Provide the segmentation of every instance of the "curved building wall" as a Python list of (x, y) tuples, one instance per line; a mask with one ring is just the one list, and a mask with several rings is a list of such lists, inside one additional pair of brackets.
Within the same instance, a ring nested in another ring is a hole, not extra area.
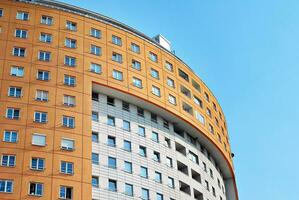
[(93, 91), (127, 100), (132, 104), (157, 113), (171, 124), (179, 124), (177, 132), (184, 130), (184, 135), (188, 135), (190, 141), (199, 141), (208, 152), (207, 154), (221, 172), (226, 190), (226, 199), (237, 199), (237, 192), (226, 125), (224, 115), (216, 99), (207, 87), (183, 61), (143, 34), (121, 23), (96, 13), (54, 1), (42, 0), (23, 1), (1, 0), (0, 7), (0, 131), (4, 135), (0, 143), (1, 158), (0, 175), (0, 184), (4, 184), (5, 190), (0, 192), (0, 199), (30, 199), (32, 195), (42, 196), (46, 199), (54, 199), (70, 196), (74, 199), (91, 199), (93, 166), (92, 161), (92, 150), (95, 146), (92, 142), (92, 95)]

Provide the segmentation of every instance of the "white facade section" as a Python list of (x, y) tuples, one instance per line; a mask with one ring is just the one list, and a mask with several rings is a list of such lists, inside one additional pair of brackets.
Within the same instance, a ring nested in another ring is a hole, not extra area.
[[(92, 141), (92, 152), (99, 154), (99, 164), (92, 164), (92, 175), (99, 178), (99, 186), (93, 186), (92, 193), (92, 198), (98, 200), (103, 199), (107, 200), (126, 199), (142, 199), (142, 188), (149, 190), (149, 199), (153, 200), (162, 199), (156, 195), (163, 195), (163, 200), (185, 200), (189, 199), (208, 200), (226, 200), (225, 189), (225, 183), (218, 168), (212, 158), (205, 149), (201, 147), (198, 141), (191, 143), (186, 136), (183, 137), (174, 131), (174, 125), (168, 122), (169, 128), (166, 128), (165, 122), (161, 117), (157, 116), (157, 124), (152, 118), (150, 111), (144, 109), (144, 117), (138, 115), (136, 106), (132, 104), (129, 105), (129, 111), (123, 109), (123, 101), (114, 97), (114, 105), (107, 104), (107, 96), (103, 94), (98, 94), (98, 101), (93, 100), (93, 112), (98, 113), (98, 121), (92, 121), (92, 131), (98, 134), (98, 141)], [(127, 195), (125, 189), (125, 183), (133, 185), (133, 196)], [(132, 173), (126, 172), (124, 165), (125, 161), (132, 163)], [(109, 167), (108, 157), (116, 158), (116, 168)], [(141, 166), (147, 168), (148, 172), (148, 179), (141, 176)], [(112, 192), (109, 186), (109, 180), (116, 181), (116, 190)], [(131, 151), (124, 150), (124, 140), (131, 142)], [(146, 147), (146, 158), (139, 154), (139, 146)], [(115, 126), (107, 125), (108, 116), (115, 118)], [(138, 132), (140, 126), (145, 128), (145, 137), (141, 136)], [(130, 130), (125, 130), (123, 127), (124, 120), (130, 123)], [(115, 138), (115, 145), (108, 145), (108, 137)], [(158, 143), (152, 138), (153, 132), (158, 133)], [(155, 153), (160, 153), (160, 162), (155, 161)], [(161, 183), (157, 178), (157, 173), (161, 173)], [(174, 179), (174, 188), (171, 187), (171, 179)], [(168, 166), (171, 157), (173, 166)], [(206, 188), (206, 181), (210, 187)]]

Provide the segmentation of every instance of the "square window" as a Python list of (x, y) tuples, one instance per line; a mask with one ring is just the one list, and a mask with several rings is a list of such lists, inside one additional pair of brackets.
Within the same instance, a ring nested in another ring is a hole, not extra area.
[(124, 161), (124, 171), (128, 173), (132, 173), (132, 163), (127, 161)]
[(172, 158), (168, 157), (166, 157), (166, 164), (167, 166), (172, 168), (173, 167), (173, 163)]
[(41, 18), (41, 24), (44, 24), (49, 26), (53, 24), (53, 17), (49, 16), (47, 16), (43, 15)]
[(173, 71), (173, 66), (170, 62), (166, 61), (165, 64), (166, 69), (171, 72)]
[(76, 97), (75, 96), (65, 95), (63, 97), (63, 103), (65, 106), (74, 107), (76, 104)]
[(150, 200), (149, 191), (148, 189), (142, 188), (141, 191), (141, 199), (144, 200)]
[(153, 156), (153, 160), (157, 162), (161, 162), (160, 153), (155, 151), (154, 150)]
[(113, 75), (113, 78), (119, 81), (122, 81), (123, 79), (123, 73), (122, 72), (117, 70), (113, 70), (112, 77)]
[(61, 161), (60, 168), (60, 172), (64, 174), (72, 175), (74, 172), (74, 164), (71, 162)]
[(16, 29), (15, 32), (15, 37), (25, 39), (28, 37), (28, 31), (26, 30), (20, 29)]
[(154, 62), (158, 62), (158, 57), (155, 53), (151, 52), (149, 52), (149, 59)]
[(75, 39), (67, 38), (65, 40), (65, 46), (68, 48), (76, 48), (77, 46), (77, 41)]
[(77, 23), (69, 21), (67, 21), (66, 24), (66, 28), (71, 31), (77, 31)]
[(62, 120), (63, 127), (70, 128), (75, 128), (75, 118), (73, 117), (68, 116), (64, 116), (63, 115)]
[(141, 166), (140, 169), (140, 176), (144, 178), (148, 178), (148, 169), (145, 167)]
[(163, 200), (164, 198), (162, 194), (158, 193), (156, 193), (156, 200)]
[(69, 56), (65, 56), (64, 63), (65, 65), (71, 67), (75, 67), (77, 64), (77, 59), (74, 57)]
[(128, 102), (122, 101), (122, 109), (126, 111), (130, 112), (130, 104)]
[(122, 55), (118, 53), (114, 52), (112, 54), (112, 60), (116, 62), (120, 63), (124, 62), (122, 60)]
[(159, 72), (156, 70), (152, 68), (151, 69), (151, 76), (156, 79), (159, 79)]
[(11, 76), (22, 77), (24, 76), (24, 68), (22, 67), (16, 66), (12, 66), (11, 69), (10, 74)]
[(168, 177), (168, 185), (170, 188), (174, 188), (174, 179), (170, 177)]
[(116, 192), (117, 190), (117, 181), (115, 180), (109, 179), (108, 184), (108, 190), (111, 191)]
[(13, 181), (11, 180), (2, 180), (4, 179), (0, 180), (0, 192), (3, 193), (12, 193), (13, 191)]
[(112, 147), (116, 147), (116, 138), (112, 136), (108, 136), (107, 141), (107, 145)]
[(18, 133), (17, 131), (5, 130), (3, 136), (3, 141), (6, 142), (16, 143), (18, 139)]
[(130, 122), (125, 120), (123, 120), (123, 129), (126, 131), (130, 131), (131, 129)]
[(157, 95), (155, 96), (161, 97), (161, 95), (160, 88), (156, 87), (157, 86), (152, 86), (152, 94)]
[(35, 111), (34, 116), (34, 122), (39, 123), (47, 123), (47, 117), (48, 119), (47, 114), (46, 112)]
[(44, 184), (40, 183), (31, 182), (29, 185), (29, 195), (36, 196), (42, 196), (43, 194), (43, 185)]
[(124, 148), (123, 146), (124, 150), (125, 150), (129, 152), (131, 152), (132, 151), (131, 142), (126, 140), (124, 140)]
[(137, 115), (143, 117), (144, 117), (144, 109), (143, 109), (139, 107), (137, 107)]
[(38, 56), (39, 61), (42, 61), (49, 62), (51, 58), (51, 52), (43, 51), (39, 51)]
[(90, 36), (94, 37), (98, 39), (100, 39), (102, 35), (101, 30), (95, 29), (96, 28), (91, 28), (90, 32)]
[(115, 98), (108, 96), (107, 97), (107, 105), (115, 106)]
[(142, 88), (142, 80), (138, 78), (134, 77), (133, 78), (133, 84), (135, 87)]
[(155, 123), (157, 123), (157, 115), (153, 113), (151, 113), (151, 121)]
[(100, 51), (102, 50), (101, 47), (93, 45), (91, 45), (90, 49), (90, 53), (97, 56), (101, 56), (102, 52)]
[(141, 63), (138, 61), (133, 59), (132, 62), (132, 68), (137, 70), (140, 71), (141, 69)]
[(32, 137), (32, 145), (41, 146), (46, 146), (46, 136), (41, 134), (33, 134)]
[(75, 143), (76, 142), (72, 139), (68, 139), (64, 138), (61, 140), (61, 149), (71, 151), (75, 149), (74, 147)]
[(138, 127), (138, 134), (143, 137), (145, 137), (145, 127), (139, 126)]
[(112, 36), (112, 43), (119, 46), (122, 46), (122, 39), (120, 37), (113, 35)]
[(101, 74), (102, 72), (102, 66), (100, 64), (92, 63), (91, 63), (90, 67), (90, 71), (97, 74)]
[(125, 194), (129, 196), (133, 196), (133, 185), (131, 184), (125, 183)]
[(50, 72), (48, 71), (38, 70), (37, 76), (37, 80), (45, 81), (49, 81), (50, 79)]
[(33, 170), (37, 170), (41, 171), (44, 170), (45, 166), (45, 159), (43, 158), (32, 158), (31, 161), (31, 169)]
[(107, 118), (107, 124), (111, 126), (115, 126), (115, 117), (111, 116), (108, 115)]
[(49, 43), (51, 43), (53, 39), (53, 36), (50, 34), (45, 33), (41, 33), (40, 36), (40, 42)]
[(108, 160), (108, 167), (111, 168), (116, 169), (117, 168), (116, 159), (117, 158), (111, 157), (109, 155)]
[(139, 146), (139, 155), (143, 157), (146, 157), (147, 155), (146, 151), (146, 147), (142, 146)]
[(35, 100), (40, 101), (46, 101), (44, 102), (48, 101), (49, 93), (48, 91), (40, 90), (36, 90), (36, 96)]
[(140, 53), (140, 46), (134, 43), (131, 43), (131, 51), (138, 54)]
[(167, 80), (167, 85), (173, 88), (175, 88), (175, 85), (174, 80), (168, 77)]
[(60, 186), (59, 197), (59, 198), (64, 199), (71, 200), (73, 195), (73, 189), (72, 187), (64, 186)]

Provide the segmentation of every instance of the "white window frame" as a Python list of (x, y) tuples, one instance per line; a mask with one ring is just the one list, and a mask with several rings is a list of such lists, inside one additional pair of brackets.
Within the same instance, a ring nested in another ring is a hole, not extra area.
[[(31, 140), (31, 144), (35, 146), (46, 146), (47, 145), (46, 142), (46, 135), (45, 134), (33, 133), (32, 136)], [(44, 138), (44, 143), (43, 144), (41, 143), (34, 142), (34, 137), (37, 136), (35, 137), (40, 137)]]

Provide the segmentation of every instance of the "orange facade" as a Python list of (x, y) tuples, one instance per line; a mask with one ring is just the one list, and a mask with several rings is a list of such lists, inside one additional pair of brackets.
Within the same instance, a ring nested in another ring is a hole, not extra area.
[[(28, 193), (30, 181), (44, 183), (43, 199), (58, 199), (59, 187), (63, 185), (73, 187), (74, 199), (91, 199), (91, 103), (92, 83), (97, 83), (140, 98), (156, 105), (178, 116), (200, 131), (218, 147), (232, 169), (232, 161), (224, 115), (218, 102), (204, 83), (187, 66), (171, 53), (167, 51), (150, 41), (128, 31), (104, 22), (57, 9), (31, 4), (2, 0), (0, 4), (3, 13), (0, 20), (0, 133), (10, 130), (16, 131), (18, 135), (17, 143), (13, 143), (0, 140), (0, 153), (16, 155), (16, 165), (12, 167), (0, 167), (0, 179), (14, 179), (13, 194), (0, 194), (0, 199), (33, 199)], [(41, 157), (45, 159), (45, 169), (41, 171), (30, 170), (30, 161), (31, 157)], [(74, 164), (74, 172), (71, 176), (60, 173), (60, 161), (67, 161)], [(46, 137), (46, 145), (42, 147), (32, 145), (32, 137), (33, 133), (43, 133)], [(61, 149), (61, 138), (69, 138), (75, 141), (75, 147), (71, 152)], [(7, 108), (16, 108), (20, 110), (20, 119), (7, 119)], [(47, 123), (35, 123), (34, 118), (36, 111), (47, 113)], [(75, 128), (68, 128), (63, 126), (63, 116), (72, 116), (75, 120)], [(36, 101), (37, 90), (42, 90), (48, 93), (48, 101)], [(21, 96), (18, 98), (7, 95), (10, 87), (21, 88)], [(75, 106), (65, 106), (64, 101), (64, 95), (69, 95), (75, 98)], [(18, 66), (24, 69), (21, 77), (11, 75), (12, 66)], [(76, 81), (75, 85), (71, 87), (64, 84), (65, 75), (75, 77)], [(47, 81), (37, 79), (38, 71), (47, 71), (50, 77)], [(50, 58), (47, 62), (39, 60), (40, 51), (50, 52)], [(26, 49), (24, 57), (12, 55), (15, 47)], [(95, 73), (90, 70), (91, 63), (101, 64), (101, 73)], [(66, 66), (65, 61), (66, 56), (77, 59), (74, 67)], [(41, 33), (45, 33), (52, 36), (51, 42), (41, 42)], [(16, 37), (16, 29), (25, 30), (28, 35), (24, 38)], [(41, 23), (42, 16), (49, 16), (52, 20), (51, 26)], [(76, 43), (75, 48), (66, 48), (66, 39), (73, 39)], [(27, 20), (16, 19), (17, 12), (23, 12), (29, 15)], [(91, 45), (102, 48), (99, 56), (91, 53)], [(123, 80), (116, 80), (113, 76), (113, 70), (121, 71)], [(98, 29), (101, 33), (100, 39), (90, 35), (91, 29)], [(74, 22), (76, 26), (76, 31), (69, 30), (66, 26), (67, 22)], [(132, 60), (138, 61), (142, 68), (138, 71), (132, 67)], [(142, 81), (142, 88), (133, 85), (133, 77)], [(204, 117), (204, 124), (200, 123), (195, 115), (195, 110)], [(121, 39), (121, 45), (115, 45), (111, 39), (116, 36)], [(121, 62), (115, 62), (112, 57), (115, 53), (122, 56)], [(139, 46), (141, 52), (137, 53), (132, 51), (132, 43)], [(181, 85), (191, 92), (189, 97), (181, 92)], [(183, 109), (183, 103), (188, 105), (193, 109), (191, 114)], [(160, 89), (160, 97), (152, 93), (153, 86)], [(179, 73), (179, 69), (188, 75), (188, 81), (182, 78)], [(169, 103), (169, 94), (176, 98), (176, 104)], [(156, 61), (150, 60), (150, 52), (158, 56)], [(201, 100), (202, 106), (197, 105), (194, 101), (194, 96)], [(159, 73), (158, 79), (152, 76), (152, 69)], [(167, 84), (168, 78), (174, 81), (174, 88)], [(171, 63), (173, 68), (171, 71), (166, 68), (166, 63)]]

